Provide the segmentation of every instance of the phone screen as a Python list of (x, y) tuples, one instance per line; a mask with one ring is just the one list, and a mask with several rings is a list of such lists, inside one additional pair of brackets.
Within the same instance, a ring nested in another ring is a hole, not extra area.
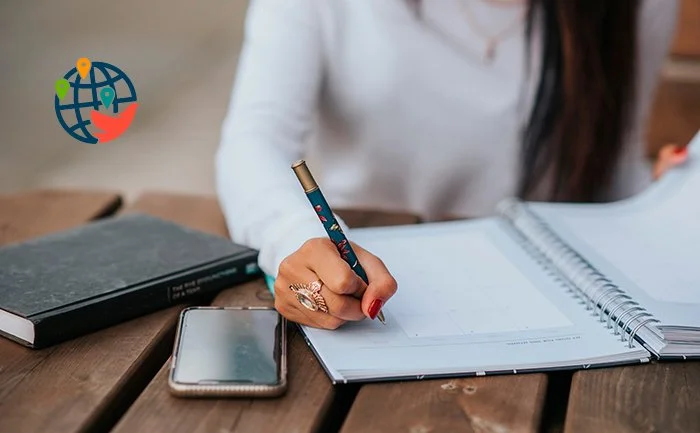
[(173, 374), (174, 381), (181, 383), (194, 384), (205, 382), (222, 382), (271, 385), (277, 384), (279, 380), (282, 318), (275, 309), (191, 309), (184, 314), (179, 337), (179, 346)]

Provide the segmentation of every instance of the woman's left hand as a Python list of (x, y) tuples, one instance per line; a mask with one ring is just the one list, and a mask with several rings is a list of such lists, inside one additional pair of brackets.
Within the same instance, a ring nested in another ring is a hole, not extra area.
[(658, 153), (658, 157), (654, 165), (653, 172), (654, 180), (657, 180), (670, 169), (686, 161), (687, 157), (687, 148), (672, 144), (667, 144), (662, 147)]

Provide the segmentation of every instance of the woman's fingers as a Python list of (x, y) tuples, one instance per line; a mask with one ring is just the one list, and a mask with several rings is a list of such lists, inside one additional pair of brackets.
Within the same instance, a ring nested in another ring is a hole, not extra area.
[(300, 249), (301, 257), (305, 259), (305, 266), (315, 272), (320, 280), (333, 292), (340, 295), (353, 295), (359, 298), (364, 290), (365, 284), (341, 257), (331, 239), (317, 238), (307, 241)]
[[(396, 282), (384, 264), (379, 258), (353, 242), (351, 244), (358, 258), (359, 262), (364, 269), (370, 285), (365, 284), (362, 280), (340, 256), (332, 242), (326, 239), (316, 239), (308, 242), (301, 250), (306, 247), (308, 252), (306, 256), (309, 260), (308, 265), (335, 294), (352, 296), (362, 300), (357, 304), (358, 308), (352, 310), (353, 316), (359, 312), (372, 319), (376, 317), (381, 308), (396, 291), (397, 287)], [(359, 318), (347, 319), (349, 320), (359, 320)]]
[(336, 329), (344, 324), (345, 320), (332, 315), (330, 312), (312, 311), (301, 305), (294, 294), (289, 287), (293, 283), (283, 277), (279, 276), (275, 282), (275, 309), (282, 315), (290, 321), (304, 325), (326, 329)]
[[(321, 295), (324, 299), (328, 308), (328, 314), (346, 321), (351, 320), (361, 320), (365, 317), (362, 312), (360, 300), (348, 295), (339, 294), (331, 289), (323, 278), (324, 274), (318, 271), (300, 266), (295, 266), (289, 274), (292, 283), (302, 283), (307, 284), (319, 280), (322, 284), (320, 291)], [(347, 265), (343, 261), (343, 265)]]
[(362, 298), (362, 309), (365, 314), (372, 319), (376, 317), (384, 304), (394, 295), (397, 290), (397, 283), (383, 262), (376, 256), (358, 245), (352, 243), (353, 248), (368, 277), (369, 284), (364, 291)]
[[(382, 307), (396, 292), (397, 284), (382, 261), (368, 251), (353, 243), (353, 247), (367, 275), (369, 284), (364, 282), (341, 257), (332, 241), (326, 238), (316, 238), (305, 242), (303, 246), (289, 256), (281, 263), (275, 285), (275, 305), (279, 312), (289, 319), (305, 325), (334, 329), (346, 322), (361, 320), (365, 317), (375, 319)], [(309, 310), (300, 303), (295, 293), (288, 287), (293, 284), (309, 284), (318, 280), (323, 283), (319, 292), (328, 308), (327, 312)]]
[(678, 146), (674, 144), (667, 144), (660, 149), (657, 160), (656, 160), (653, 171), (653, 176), (654, 180), (657, 180), (670, 169), (684, 162), (687, 158), (687, 148)]
[[(276, 281), (276, 299), (280, 299), (279, 304), (285, 303), (292, 304), (293, 308), (301, 308), (303, 313), (310, 316), (318, 324), (325, 328), (337, 328), (337, 319), (344, 321), (353, 320), (362, 320), (364, 316), (361, 307), (360, 300), (352, 296), (363, 283), (350, 269), (348, 265), (339, 256), (332, 243), (320, 239), (316, 241), (309, 241), (296, 252), (288, 257), (281, 263)], [(309, 310), (299, 303), (295, 293), (288, 287), (292, 284), (301, 284), (308, 285), (317, 280), (322, 282), (320, 293), (328, 309), (327, 312)]]

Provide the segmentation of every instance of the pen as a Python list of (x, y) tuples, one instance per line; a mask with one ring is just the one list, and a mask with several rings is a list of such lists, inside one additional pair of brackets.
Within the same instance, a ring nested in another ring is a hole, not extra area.
[[(355, 253), (337, 221), (318, 185), (314, 179), (304, 160), (300, 160), (291, 165), (311, 204), (316, 212), (331, 241), (335, 244), (342, 258), (365, 283), (368, 284), (368, 278)], [(376, 317), (385, 325), (385, 318), (380, 310)]]

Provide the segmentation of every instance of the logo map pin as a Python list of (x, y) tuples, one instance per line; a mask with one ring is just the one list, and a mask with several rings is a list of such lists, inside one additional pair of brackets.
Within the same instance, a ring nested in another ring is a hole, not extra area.
[(115, 96), (115, 92), (113, 88), (109, 87), (105, 87), (100, 90), (100, 99), (107, 110), (109, 107), (113, 101)]
[(91, 68), (91, 61), (87, 58), (79, 58), (76, 63), (76, 67), (82, 79), (85, 79)]
[(55, 90), (59, 100), (63, 99), (67, 93), (70, 87), (70, 85), (69, 81), (64, 78), (59, 78), (55, 83)]

